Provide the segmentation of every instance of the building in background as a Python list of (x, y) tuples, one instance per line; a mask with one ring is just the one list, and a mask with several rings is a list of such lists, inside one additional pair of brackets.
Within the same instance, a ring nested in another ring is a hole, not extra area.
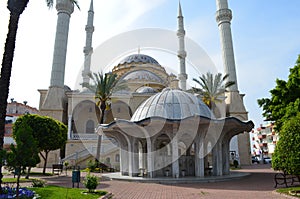
[(279, 139), (279, 137), (278, 133), (275, 132), (274, 127), (274, 123), (271, 123), (264, 126), (262, 125), (258, 128), (252, 131), (252, 155), (257, 157), (261, 160), (263, 158), (270, 157), (271, 159), (274, 152), (275, 148), (275, 147)]
[(12, 137), (13, 129), (12, 131), (13, 125), (13, 124), (17, 119), (20, 116), (26, 114), (37, 114), (40, 112), (35, 108), (31, 107), (27, 105), (27, 101), (25, 101), (22, 103), (17, 102), (12, 98), (10, 103), (7, 104), (7, 108), (5, 122), (5, 127), (4, 144), (4, 148), (7, 149), (8, 149), (10, 145), (15, 143), (13, 138)]

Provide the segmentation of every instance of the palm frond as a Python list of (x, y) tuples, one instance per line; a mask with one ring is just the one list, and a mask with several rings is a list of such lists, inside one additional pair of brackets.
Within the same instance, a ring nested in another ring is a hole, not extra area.
[(71, 0), (71, 2), (75, 4), (75, 5), (78, 9), (79, 11), (80, 9), (80, 7), (77, 0)]
[(211, 109), (212, 104), (214, 104), (218, 102), (222, 102), (222, 101), (219, 97), (223, 95), (227, 90), (225, 89), (235, 84), (235, 82), (229, 81), (226, 82), (226, 78), (227, 79), (229, 75), (227, 74), (222, 77), (222, 73), (218, 73), (214, 75), (212, 73), (208, 72), (204, 75), (203, 73), (198, 79), (193, 78), (193, 81), (197, 83), (200, 88), (192, 87), (193, 92), (196, 93), (200, 94), (204, 103), (206, 103)]
[(46, 0), (47, 6), (48, 8), (52, 8), (53, 6), (53, 0)]

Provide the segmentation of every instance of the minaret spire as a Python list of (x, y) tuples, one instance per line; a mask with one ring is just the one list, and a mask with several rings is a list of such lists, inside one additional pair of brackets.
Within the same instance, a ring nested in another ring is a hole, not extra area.
[(181, 6), (180, 2), (179, 0), (178, 18), (178, 29), (177, 34), (179, 41), (179, 46), (178, 55), (180, 67), (180, 72), (178, 76), (179, 78), (179, 86), (182, 90), (186, 90), (186, 83), (187, 77), (186, 70), (185, 57), (186, 59), (185, 42), (185, 34), (183, 18)]
[[(65, 92), (64, 85), (65, 69), (67, 50), (70, 17), (74, 10), (74, 5), (72, 1), (68, 0), (56, 0), (57, 20), (56, 32), (54, 48), (52, 67), (50, 85), (48, 90), (44, 97), (42, 98), (43, 100), (40, 105), (40, 114), (50, 116), (59, 120), (65, 122), (65, 114), (64, 109), (66, 105), (65, 98), (66, 97)], [(41, 93), (41, 96), (45, 95)]]
[(228, 88), (228, 91), (238, 91), (238, 84), (236, 74), (235, 62), (234, 55), (232, 38), (231, 29), (232, 11), (228, 8), (228, 4), (227, 0), (216, 0), (217, 8), (216, 17), (216, 21), (217, 21), (220, 33), (221, 44), (224, 69), (225, 74), (229, 74), (228, 81), (232, 81), (236, 83), (232, 86)]
[(74, 10), (74, 6), (72, 2), (68, 0), (57, 0), (56, 6), (57, 12), (58, 13), (55, 42), (53, 58), (51, 77), (50, 86), (53, 87), (59, 87), (63, 89), (64, 85), (65, 65), (66, 61), (67, 46), (69, 29), (69, 25), (71, 14), (72, 14)]
[(84, 59), (84, 70), (82, 71), (83, 83), (82, 85), (88, 84), (90, 79), (88, 75), (90, 72), (91, 60), (91, 56), (93, 52), (92, 43), (92, 38), (94, 30), (93, 22), (94, 18), (93, 0), (91, 0), (89, 9), (88, 14), (87, 24), (85, 28), (86, 34), (86, 43), (83, 51), (84, 53), (85, 58)]

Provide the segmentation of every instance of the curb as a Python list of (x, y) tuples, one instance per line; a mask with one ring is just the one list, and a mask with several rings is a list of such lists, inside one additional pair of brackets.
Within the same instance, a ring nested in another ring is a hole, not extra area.
[(288, 195), (281, 193), (279, 193), (275, 190), (271, 192), (275, 195), (276, 195), (284, 197), (288, 199), (294, 199), (299, 197), (293, 197), (295, 196)]
[(99, 198), (100, 199), (110, 199), (114, 196), (113, 195), (112, 193), (107, 193), (107, 194)]

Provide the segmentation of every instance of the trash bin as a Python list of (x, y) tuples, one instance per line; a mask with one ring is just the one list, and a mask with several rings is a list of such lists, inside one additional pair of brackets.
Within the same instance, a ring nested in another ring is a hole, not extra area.
[(73, 169), (72, 174), (72, 183), (74, 188), (74, 183), (77, 183), (77, 188), (79, 188), (80, 178), (80, 170), (78, 167), (77, 169)]

